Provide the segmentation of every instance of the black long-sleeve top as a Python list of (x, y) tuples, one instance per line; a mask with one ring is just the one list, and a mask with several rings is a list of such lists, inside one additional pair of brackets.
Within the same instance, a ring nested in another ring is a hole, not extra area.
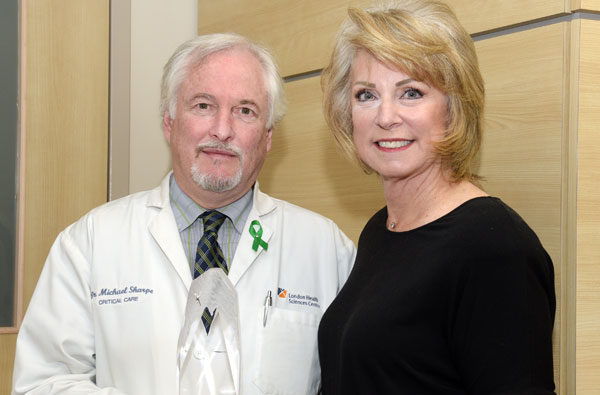
[(427, 394), (554, 394), (552, 351), (552, 333), (555, 311), (554, 272), (552, 262), (535, 234), (517, 213), (497, 198), (483, 197), (470, 200), (434, 222), (406, 232), (391, 232), (386, 229), (387, 210), (383, 207), (367, 224), (360, 237), (356, 262), (349, 279), (322, 319), (319, 330), (319, 352), (322, 371), (322, 395)]

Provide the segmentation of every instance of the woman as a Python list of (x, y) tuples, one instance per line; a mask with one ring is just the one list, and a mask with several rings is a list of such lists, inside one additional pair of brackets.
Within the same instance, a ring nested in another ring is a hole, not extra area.
[(407, 0), (369, 10), (349, 9), (349, 16), (339, 32), (332, 58), (322, 77), (327, 120), (339, 144), (367, 170), (381, 175), (387, 205), (372, 217), (361, 234), (355, 266), (347, 282), (320, 322), (319, 337), (323, 394), (554, 394), (551, 335), (555, 310), (553, 262), (522, 218), (499, 199), (489, 196), (476, 185), (477, 177), (470, 166), (480, 147), (484, 90), (472, 40), (447, 6), (434, 0)]

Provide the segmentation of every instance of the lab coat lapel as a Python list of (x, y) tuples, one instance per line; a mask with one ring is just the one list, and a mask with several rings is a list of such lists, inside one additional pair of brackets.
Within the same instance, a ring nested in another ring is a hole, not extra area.
[(156, 217), (149, 223), (149, 231), (176, 271), (187, 289), (189, 290), (192, 280), (189, 265), (183, 249), (180, 237), (174, 217), (171, 209), (169, 197), (169, 185), (170, 173), (163, 181), (161, 185), (149, 199), (149, 205), (157, 207), (159, 211)]
[(257, 182), (254, 189), (254, 194), (253, 207), (243, 228), (242, 233), (228, 276), (230, 280), (235, 286), (240, 279), (261, 254), (269, 254), (268, 247), (265, 251), (263, 247), (259, 246), (256, 251), (253, 249), (254, 239), (250, 232), (250, 224), (254, 221), (258, 221), (262, 228), (262, 234), (261, 239), (268, 244), (275, 231), (275, 220), (273, 215), (267, 215), (277, 208), (271, 198), (259, 191)]

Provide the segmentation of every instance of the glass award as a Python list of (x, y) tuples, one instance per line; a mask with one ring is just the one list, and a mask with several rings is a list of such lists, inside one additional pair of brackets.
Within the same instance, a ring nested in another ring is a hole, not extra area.
[(184, 325), (180, 333), (178, 344), (178, 369), (179, 395), (239, 395), (240, 349), (239, 317), (237, 294), (233, 285), (222, 269), (218, 268), (211, 268), (192, 281), (186, 307)]

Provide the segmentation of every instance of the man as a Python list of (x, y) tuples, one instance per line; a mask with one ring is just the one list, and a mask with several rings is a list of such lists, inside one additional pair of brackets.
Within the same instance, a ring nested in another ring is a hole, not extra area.
[(352, 243), (331, 220), (261, 193), (256, 180), (270, 146), (274, 127), (284, 114), (283, 86), (271, 56), (263, 49), (235, 34), (200, 36), (178, 48), (165, 67), (162, 81), (161, 108), (164, 133), (171, 147), (173, 170), (155, 190), (134, 194), (96, 208), (61, 233), (53, 245), (18, 336), (13, 393), (79, 393), (167, 395), (178, 394), (177, 347), (190, 285), (204, 270), (206, 246), (234, 286), (238, 297), (241, 338), (240, 394), (316, 394), (320, 380), (316, 340), (319, 319), (348, 276), (356, 252)]

